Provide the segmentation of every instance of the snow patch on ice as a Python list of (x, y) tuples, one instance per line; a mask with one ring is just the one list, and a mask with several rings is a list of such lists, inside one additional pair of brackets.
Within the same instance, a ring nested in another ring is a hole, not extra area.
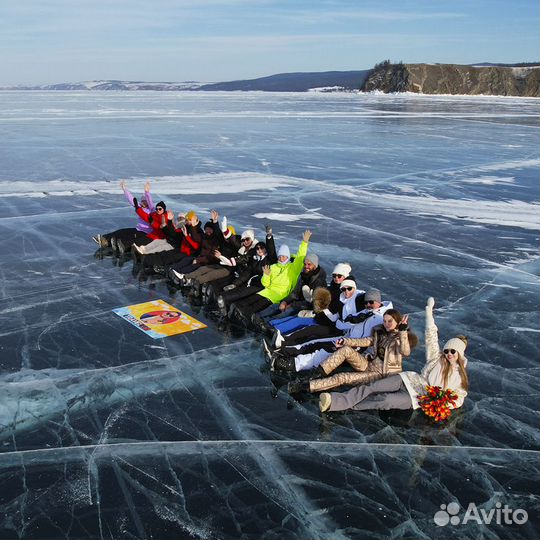
[[(254, 173), (240, 172), (236, 173), (222, 173), (179, 176), (145, 177), (134, 177), (125, 179), (129, 187), (134, 191), (142, 191), (144, 185), (147, 180), (151, 181), (153, 191), (162, 195), (209, 194), (243, 193), (247, 191), (260, 190), (275, 190), (279, 188), (298, 185), (301, 181), (291, 177)], [(88, 196), (102, 194), (121, 194), (118, 184), (119, 180), (103, 181), (52, 180), (39, 182), (31, 181), (6, 181), (0, 182), (0, 196), (7, 197), (40, 197), (55, 196), (59, 197), (76, 196)]]

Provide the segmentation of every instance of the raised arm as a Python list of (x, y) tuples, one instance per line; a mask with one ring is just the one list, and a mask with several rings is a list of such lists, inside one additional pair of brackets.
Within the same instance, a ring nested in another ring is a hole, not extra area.
[(440, 349), (438, 339), (438, 329), (435, 323), (433, 315), (434, 299), (433, 297), (429, 297), (425, 309), (425, 345), (426, 363), (422, 371), (422, 375), (425, 376), (435, 363), (439, 361), (440, 353)]
[(300, 245), (297, 253), (296, 253), (294, 262), (292, 263), (294, 267), (298, 274), (301, 272), (307, 251), (310, 238), (312, 234), (310, 230), (306, 230), (303, 234), (303, 239)]
[(150, 185), (150, 181), (147, 181), (144, 188), (145, 192), (145, 196), (148, 206), (149, 211), (152, 212), (155, 210), (153, 199), (151, 193)]
[(120, 183), (120, 187), (123, 191), (126, 199), (131, 206), (135, 206), (133, 200), (134, 198), (132, 194), (128, 189), (125, 181), (121, 179)]

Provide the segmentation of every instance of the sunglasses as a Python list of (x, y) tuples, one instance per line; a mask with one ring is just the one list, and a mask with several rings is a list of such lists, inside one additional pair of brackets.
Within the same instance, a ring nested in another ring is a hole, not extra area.
[(156, 211), (164, 211), (164, 208), (160, 207), (156, 207)]
[(354, 290), (354, 287), (344, 287), (339, 290), (343, 291), (350, 291)]
[(335, 278), (340, 278), (344, 277), (343, 275), (339, 274), (332, 274), (332, 277)]
[(251, 240), (251, 238), (247, 237), (245, 238), (244, 238), (240, 241), (245, 242), (250, 242)]
[(369, 300), (365, 301), (365, 304), (368, 305), (372, 305), (376, 303), (376, 301), (372, 300)]
[(447, 353), (455, 354), (457, 351), (454, 349), (445, 349), (443, 350), (444, 354), (449, 354)]

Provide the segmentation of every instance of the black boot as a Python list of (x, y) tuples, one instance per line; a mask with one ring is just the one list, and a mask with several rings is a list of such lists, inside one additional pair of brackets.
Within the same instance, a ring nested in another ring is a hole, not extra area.
[(319, 365), (308, 372), (307, 380), (311, 380), (323, 378), (328, 376), (327, 375), (323, 369), (322, 366)]
[(283, 371), (294, 372), (296, 371), (296, 367), (294, 358), (277, 351), (272, 355), (271, 371)]
[(296, 380), (288, 383), (288, 387), (287, 389), (289, 394), (309, 393), (310, 389), (309, 382), (304, 380)]

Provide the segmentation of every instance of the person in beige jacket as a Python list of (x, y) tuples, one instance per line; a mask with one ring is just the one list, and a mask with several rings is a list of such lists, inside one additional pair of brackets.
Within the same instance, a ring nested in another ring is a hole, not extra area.
[[(318, 392), (345, 385), (350, 386), (369, 383), (402, 371), (402, 358), (410, 355), (411, 349), (415, 347), (418, 342), (417, 337), (408, 328), (408, 315), (402, 316), (398, 310), (388, 308), (383, 317), (383, 324), (378, 325), (373, 328), (370, 337), (362, 338), (340, 338), (334, 343), (338, 350), (332, 354), (312, 372), (311, 381), (307, 382), (299, 381), (289, 383), (288, 391), (293, 394), (303, 391)], [(355, 371), (351, 372), (343, 372), (328, 376), (346, 361)], [(373, 352), (369, 354), (364, 354), (357, 349), (364, 350), (368, 347)]]
[(467, 362), (465, 355), (467, 340), (465, 336), (459, 335), (448, 340), (441, 351), (438, 340), (438, 330), (433, 317), (434, 298), (430, 297), (427, 302), (426, 309), (425, 345), (426, 349), (426, 363), (421, 373), (411, 372), (403, 372), (380, 379), (366, 385), (361, 385), (343, 393), (328, 393), (324, 392), (320, 395), (319, 406), (321, 411), (337, 411), (349, 409), (361, 410), (378, 409), (419, 409), (418, 396), (424, 394), (427, 385), (438, 386), (444, 389), (450, 389), (458, 395), (454, 408), (461, 407), (467, 394), (468, 388), (468, 378), (466, 370)]

